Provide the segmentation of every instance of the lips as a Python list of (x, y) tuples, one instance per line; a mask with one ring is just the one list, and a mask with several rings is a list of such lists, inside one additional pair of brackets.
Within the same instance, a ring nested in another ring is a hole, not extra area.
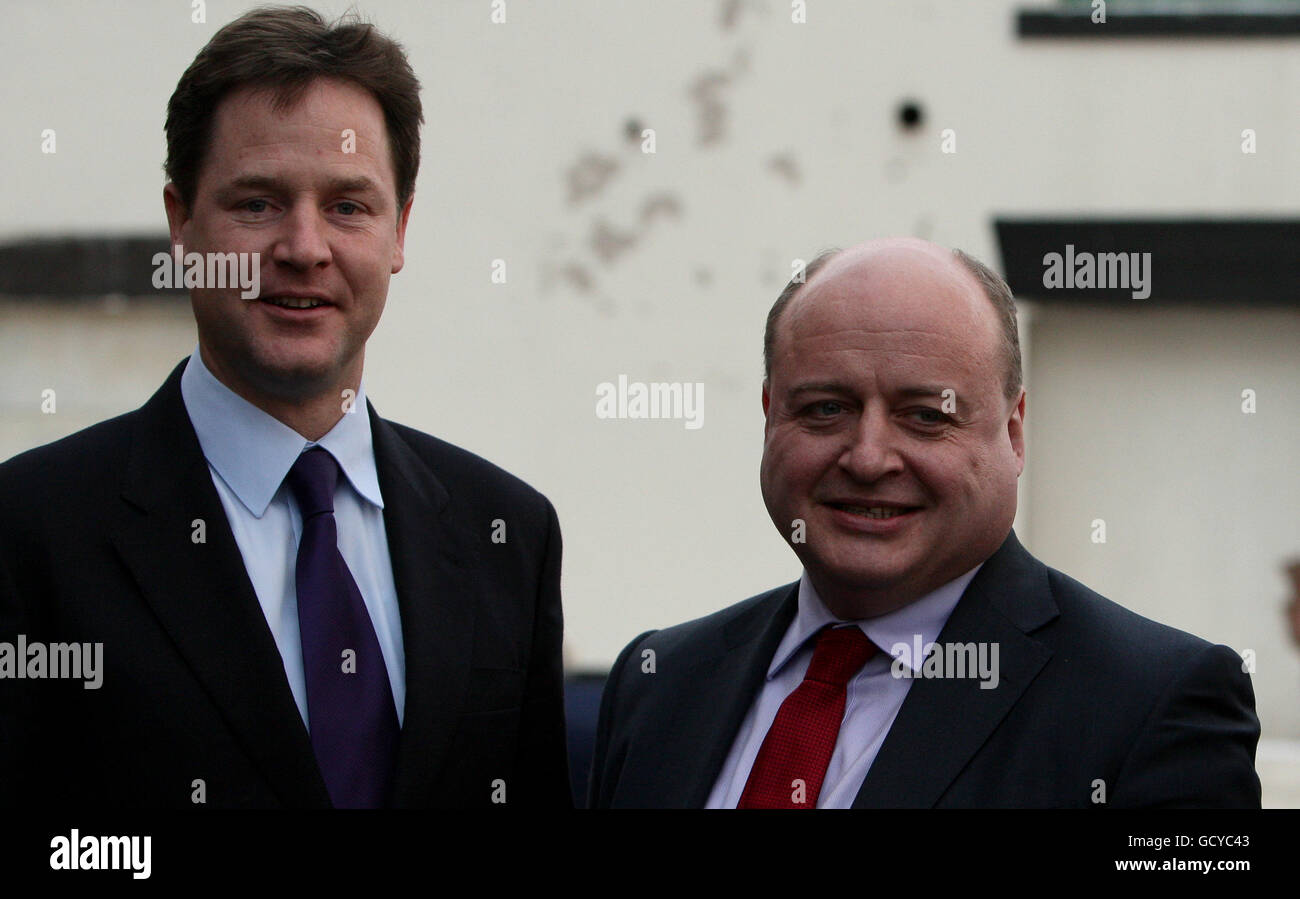
[(263, 301), (282, 308), (305, 309), (316, 308), (321, 306), (328, 305), (325, 301), (319, 299), (303, 297), (263, 297)]
[(868, 500), (836, 501), (827, 502), (827, 505), (840, 511), (874, 520), (889, 520), (909, 513), (918, 510), (919, 506), (906, 505), (890, 501)]
[(258, 299), (275, 307), (286, 309), (312, 309), (324, 306), (333, 305), (329, 300), (322, 296), (313, 294), (293, 294), (288, 293), (264, 295)]
[(875, 539), (886, 539), (906, 532), (923, 509), (919, 506), (906, 505), (894, 502), (870, 499), (854, 499), (850, 501), (831, 501), (823, 504), (830, 512), (830, 520), (839, 531)]

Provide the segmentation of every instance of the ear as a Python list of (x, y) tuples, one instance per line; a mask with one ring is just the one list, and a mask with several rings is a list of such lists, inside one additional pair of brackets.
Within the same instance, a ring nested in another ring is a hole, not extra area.
[(173, 246), (183, 245), (183, 226), (190, 220), (190, 214), (183, 201), (179, 190), (174, 183), (168, 182), (164, 188), (164, 204), (169, 227), (170, 241)]
[(772, 426), (771, 393), (771, 388), (769, 380), (765, 378), (762, 384), (761, 398), (764, 417), (764, 423), (763, 432), (765, 441), (770, 433)]
[(1027, 392), (1021, 387), (1018, 399), (1012, 409), (1007, 422), (1008, 435), (1012, 449), (1018, 463), (1018, 477), (1023, 471), (1025, 459), (1024, 422)]
[(406, 229), (414, 199), (413, 194), (406, 202), (399, 212), (397, 220), (397, 231), (392, 263), (391, 274), (399, 273), (404, 265), (404, 243)]

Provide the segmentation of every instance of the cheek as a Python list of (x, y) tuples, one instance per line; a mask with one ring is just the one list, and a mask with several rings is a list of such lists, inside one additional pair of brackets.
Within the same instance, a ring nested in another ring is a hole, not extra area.
[(344, 251), (335, 255), (335, 261), (357, 294), (369, 296), (377, 301), (376, 294), (382, 295), (391, 276), (391, 249), (383, 250), (372, 246), (362, 253)]
[(940, 495), (953, 501), (970, 507), (987, 505), (1003, 492), (1005, 485), (1005, 467), (993, 446), (953, 447), (950, 452), (938, 459), (927, 469), (924, 477)]
[(762, 467), (764, 481), (771, 495), (785, 497), (788, 501), (797, 503), (806, 499), (807, 495), (835, 460), (834, 442), (791, 430), (776, 430), (765, 444)]
[(941, 503), (958, 503), (967, 501), (980, 490), (981, 479), (985, 476), (985, 463), (971, 453), (969, 447), (946, 441), (925, 443), (907, 456), (905, 463), (909, 476), (921, 485), (932, 498)]
[(200, 219), (190, 218), (181, 227), (181, 239), (187, 253), (193, 251), (204, 252), (212, 245), (213, 241)]
[(779, 432), (773, 432), (765, 441), (760, 467), (760, 480), (764, 497), (770, 504), (774, 501), (782, 503), (789, 489), (790, 475), (788, 469), (786, 447)]

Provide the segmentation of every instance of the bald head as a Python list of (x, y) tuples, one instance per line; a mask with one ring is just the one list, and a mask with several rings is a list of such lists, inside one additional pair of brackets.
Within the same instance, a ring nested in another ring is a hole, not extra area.
[(1006, 282), (984, 264), (957, 249), (951, 250), (918, 238), (902, 237), (873, 240), (844, 250), (834, 249), (821, 253), (806, 265), (801, 278), (790, 280), (768, 313), (764, 344), (765, 381), (770, 379), (788, 307), (801, 305), (795, 300), (827, 293), (846, 303), (888, 302), (951, 315), (972, 315), (973, 334), (985, 335), (991, 323), (993, 347), (1000, 353), (1004, 394), (1009, 401), (1017, 396), (1022, 384), (1021, 358), (1014, 300)]

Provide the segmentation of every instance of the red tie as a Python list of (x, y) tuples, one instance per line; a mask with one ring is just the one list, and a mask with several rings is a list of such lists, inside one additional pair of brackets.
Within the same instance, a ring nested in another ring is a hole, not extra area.
[(737, 808), (815, 808), (843, 718), (848, 683), (877, 649), (856, 625), (839, 628), (825, 628), (819, 633), (811, 662), (803, 682), (784, 700), (760, 748)]

